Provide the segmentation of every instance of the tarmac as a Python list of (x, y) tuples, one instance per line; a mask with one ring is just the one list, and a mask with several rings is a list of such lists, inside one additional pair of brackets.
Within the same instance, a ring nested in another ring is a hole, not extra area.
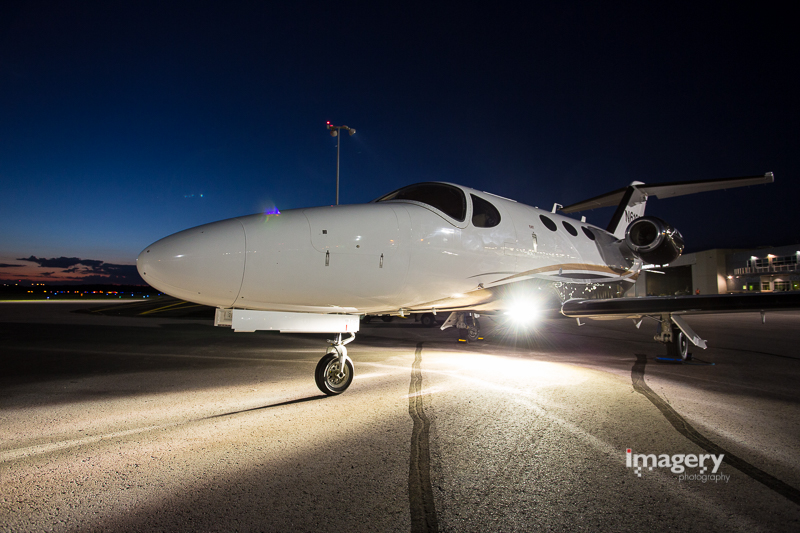
[(694, 349), (693, 365), (657, 361), (666, 351), (652, 339), (656, 324), (646, 321), (639, 330), (629, 321), (585, 321), (549, 317), (522, 331), (495, 317), (481, 317), (485, 342), (458, 344), (456, 331), (426, 328), (410, 319), (365, 324), (348, 348), (357, 376), (345, 394), (326, 398), (314, 384), (313, 370), (326, 349), (325, 335), (290, 335), (271, 332), (241, 333), (214, 327), (211, 310), (171, 300), (133, 303), (0, 303), (0, 531), (538, 531), (800, 531), (800, 311), (769, 312), (763, 325), (759, 313), (691, 316), (686, 320), (708, 343), (708, 350)]

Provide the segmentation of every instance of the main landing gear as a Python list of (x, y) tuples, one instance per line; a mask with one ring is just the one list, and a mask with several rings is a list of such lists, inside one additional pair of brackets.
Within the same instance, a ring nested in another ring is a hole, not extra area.
[(477, 313), (466, 311), (468, 312), (452, 312), (441, 328), (443, 330), (452, 327), (457, 327), (459, 334), (458, 342), (475, 342), (483, 339), (480, 333), (480, 325), (477, 319), (478, 317)]
[(318, 362), (315, 372), (315, 380), (318, 387), (321, 391), (327, 395), (338, 395), (345, 391), (351, 384), (354, 376), (354, 368), (351, 359), (348, 357), (345, 345), (351, 342), (355, 339), (355, 333), (349, 333), (350, 337), (343, 340), (340, 332), (334, 340), (327, 340), (331, 345), (328, 347), (326, 355)]
[(667, 357), (672, 359), (686, 362), (691, 361), (692, 355), (689, 351), (690, 343), (704, 349), (706, 348), (706, 342), (698, 336), (693, 331), (680, 316), (669, 314), (663, 314), (658, 321), (658, 329), (654, 339), (666, 345), (667, 353)]
[(692, 355), (689, 351), (689, 341), (685, 335), (680, 329), (673, 325), (672, 328), (672, 342), (666, 344), (667, 352), (668, 357), (679, 358), (684, 361), (688, 361), (692, 359)]

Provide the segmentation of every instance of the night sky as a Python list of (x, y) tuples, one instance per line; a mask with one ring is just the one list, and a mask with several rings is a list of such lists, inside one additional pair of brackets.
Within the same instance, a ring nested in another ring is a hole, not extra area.
[[(281, 210), (335, 203), (336, 141), (325, 129), (326, 120), (354, 127), (358, 133), (341, 141), (341, 203), (363, 203), (406, 184), (434, 180), (458, 183), (548, 209), (556, 202), (566, 205), (639, 181), (651, 183), (775, 173), (776, 184), (648, 202), (648, 213), (667, 219), (684, 234), (689, 252), (716, 247), (778, 246), (800, 242), (796, 203), (800, 192), (798, 42), (794, 15), (768, 2), (701, 8), (675, 5), (548, 2), (538, 9), (525, 2), (448, 3), (250, 2), (2, 2), (0, 15), (0, 280), (135, 282), (135, 256), (152, 241), (194, 225), (277, 208)], [(584, 213), (590, 222), (605, 227), (613, 209)]]

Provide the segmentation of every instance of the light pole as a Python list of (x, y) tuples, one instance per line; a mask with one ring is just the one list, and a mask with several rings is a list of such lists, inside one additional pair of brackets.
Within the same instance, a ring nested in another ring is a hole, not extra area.
[(329, 130), (332, 137), (340, 137), (337, 140), (337, 154), (336, 177), (336, 205), (339, 205), (339, 175), (340, 147), (341, 139), (339, 134), (342, 129), (348, 131), (351, 136), (356, 133), (356, 130), (345, 125), (341, 126), (336, 126), (327, 121), (327, 128)]

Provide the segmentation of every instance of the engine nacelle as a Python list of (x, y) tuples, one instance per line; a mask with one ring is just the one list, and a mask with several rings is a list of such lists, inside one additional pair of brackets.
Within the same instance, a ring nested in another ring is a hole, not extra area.
[(679, 231), (664, 221), (656, 217), (648, 216), (638, 218), (629, 224), (625, 233), (625, 244), (646, 263), (663, 265), (675, 260), (680, 256), (684, 248), (684, 240)]

